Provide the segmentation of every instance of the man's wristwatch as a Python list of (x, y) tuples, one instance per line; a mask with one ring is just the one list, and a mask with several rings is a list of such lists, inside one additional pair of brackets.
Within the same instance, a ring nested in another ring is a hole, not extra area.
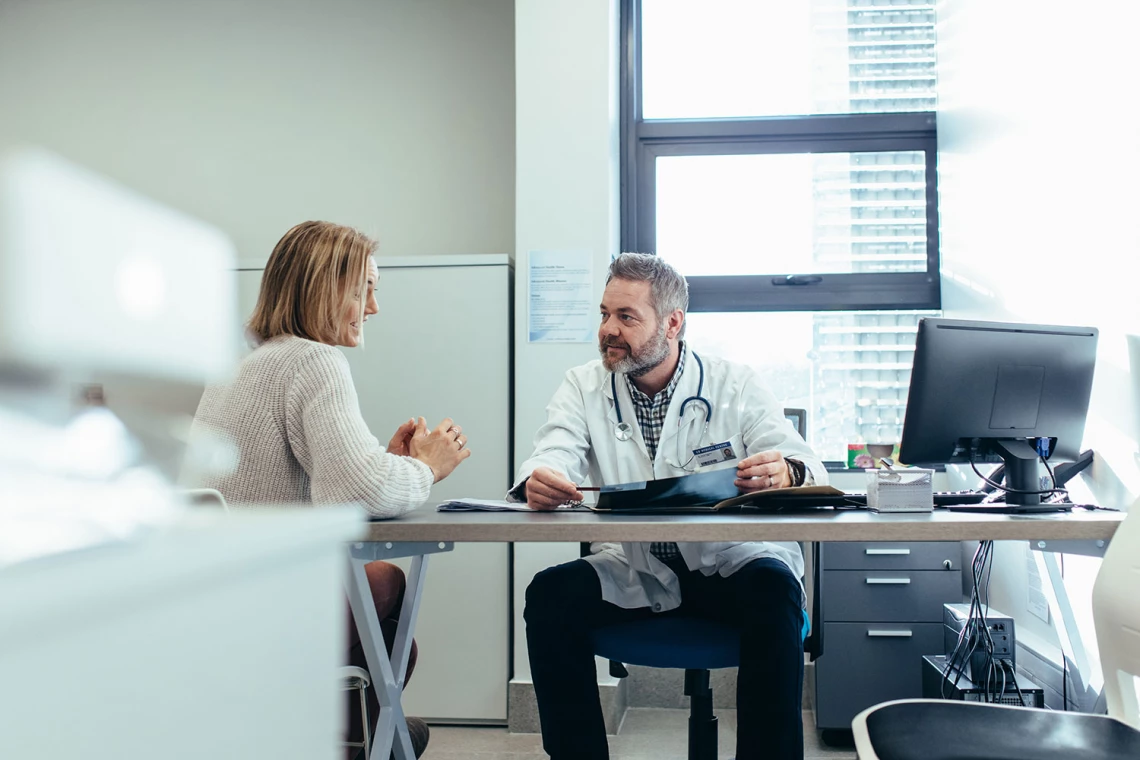
[(801, 462), (795, 459), (785, 458), (792, 487), (797, 487), (802, 485), (805, 480), (805, 465)]

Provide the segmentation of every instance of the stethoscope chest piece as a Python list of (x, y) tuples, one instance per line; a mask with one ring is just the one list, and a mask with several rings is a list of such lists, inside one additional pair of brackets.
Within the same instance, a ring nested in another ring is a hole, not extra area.
[(615, 425), (614, 430), (615, 437), (620, 441), (627, 441), (631, 439), (633, 434), (632, 426), (626, 422), (620, 422)]

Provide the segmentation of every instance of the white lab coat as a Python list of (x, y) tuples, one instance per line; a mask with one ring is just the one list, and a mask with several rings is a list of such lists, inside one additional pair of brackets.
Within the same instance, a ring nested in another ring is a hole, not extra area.
[[(704, 424), (703, 404), (690, 403), (686, 409), (684, 427), (677, 423), (682, 401), (696, 395), (701, 373), (688, 346), (685, 367), (671, 400), (655, 459), (650, 461), (625, 378), (619, 375), (616, 384), (622, 419), (633, 427), (633, 438), (620, 442), (613, 432), (618, 420), (609, 373), (599, 359), (569, 370), (547, 407), (547, 421), (536, 434), (534, 454), (521, 466), (513, 492), (536, 468), (544, 466), (559, 471), (574, 483), (612, 484), (643, 481), (688, 474), (675, 463), (686, 461), (696, 447), (728, 441), (741, 457), (773, 449), (806, 465), (807, 483), (827, 484), (827, 475), (822, 463), (783, 415), (782, 405), (751, 368), (697, 352), (704, 365), (703, 395), (713, 406), (707, 434), (697, 441)], [(649, 552), (649, 543), (595, 544), (588, 560), (600, 576), (603, 600), (624, 608), (650, 607), (656, 611), (672, 610), (681, 604), (679, 581), (673, 572)], [(772, 557), (784, 562), (798, 579), (803, 576), (803, 557), (797, 542), (712, 542), (679, 544), (679, 550), (689, 569), (727, 577), (755, 558)], [(708, 465), (710, 469), (736, 467), (738, 460)]]

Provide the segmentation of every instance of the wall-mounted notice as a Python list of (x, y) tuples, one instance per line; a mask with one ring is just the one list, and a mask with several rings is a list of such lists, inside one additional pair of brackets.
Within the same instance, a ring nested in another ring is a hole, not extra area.
[(587, 252), (561, 251), (557, 252), (531, 251), (529, 255), (528, 276), (528, 328), (529, 342), (555, 342), (572, 343), (593, 342), (596, 338), (596, 321), (597, 304), (593, 302), (593, 264), (591, 255)]

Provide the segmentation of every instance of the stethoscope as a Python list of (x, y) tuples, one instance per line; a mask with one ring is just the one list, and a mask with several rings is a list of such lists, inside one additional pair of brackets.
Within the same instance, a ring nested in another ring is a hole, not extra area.
[[(679, 410), (678, 421), (678, 427), (684, 424), (686, 407), (691, 404), (704, 406), (704, 423), (701, 438), (706, 434), (711, 421), (712, 409), (711, 403), (703, 395), (704, 370), (702, 361), (694, 351), (692, 355), (697, 364), (699, 372), (698, 386), (696, 394), (684, 399)], [(629, 441), (633, 435), (633, 427), (627, 422), (623, 421), (616, 385), (616, 373), (611, 373), (611, 388), (617, 421), (614, 427), (615, 438), (619, 441)], [(686, 469), (694, 457), (690, 456), (684, 464), (676, 465)]]

